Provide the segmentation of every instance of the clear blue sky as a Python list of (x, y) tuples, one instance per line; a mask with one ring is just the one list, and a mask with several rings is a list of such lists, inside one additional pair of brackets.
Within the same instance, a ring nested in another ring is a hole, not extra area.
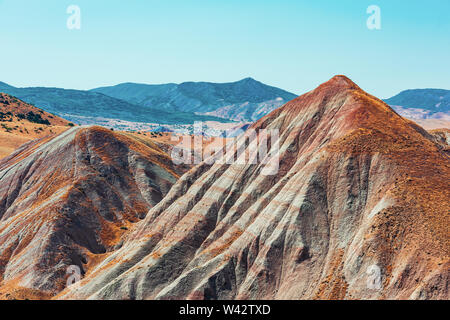
[[(0, 0), (0, 80), (15, 86), (52, 86), (68, 88), (85, 89), (124, 82), (159, 83), (191, 81), (227, 82), (249, 77), (300, 94), (312, 89), (336, 74), (346, 74), (365, 90), (382, 98), (389, 97), (404, 89), (432, 87), (450, 89), (450, 0), (357, 0), (256, 0), (70, 0)], [(367, 7), (374, 4), (381, 8), (382, 30), (371, 31), (366, 27)], [(81, 9), (81, 30), (66, 29), (67, 7), (76, 3)]]

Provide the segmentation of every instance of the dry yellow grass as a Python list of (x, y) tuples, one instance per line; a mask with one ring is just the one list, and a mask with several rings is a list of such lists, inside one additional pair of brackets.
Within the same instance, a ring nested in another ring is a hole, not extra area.
[[(53, 115), (4, 93), (0, 93), (0, 159), (9, 155), (22, 145), (28, 141), (56, 136), (69, 128), (69, 122), (59, 117)], [(36, 115), (43, 123), (31, 122), (26, 116), (30, 113)]]
[(1, 126), (0, 129), (0, 159), (4, 158), (12, 153), (18, 148), (25, 143), (30, 141), (36, 139), (55, 136), (63, 132), (69, 128), (68, 126), (47, 126), (29, 123), (25, 120), (21, 122), (8, 122), (7, 126), (10, 127), (17, 128), (11, 132), (9, 132)]

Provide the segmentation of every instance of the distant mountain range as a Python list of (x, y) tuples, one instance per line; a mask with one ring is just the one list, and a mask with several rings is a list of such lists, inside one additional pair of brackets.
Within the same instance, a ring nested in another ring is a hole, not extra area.
[(399, 113), (403, 116), (414, 120), (425, 119), (435, 119), (450, 120), (450, 90), (438, 89), (417, 89), (413, 90), (406, 90), (391, 98), (383, 100), (390, 105)]
[(255, 121), (298, 96), (278, 88), (266, 85), (251, 78), (247, 78), (236, 82), (228, 83), (188, 82), (177, 84), (152, 85), (129, 83), (120, 84), (116, 86), (99, 88), (90, 91), (100, 93), (135, 104), (149, 107), (165, 111), (178, 111), (215, 116), (237, 121), (248, 122)]
[(83, 119), (84, 124), (98, 124), (98, 118), (117, 119), (133, 122), (143, 122), (169, 124), (192, 123), (195, 121), (219, 121), (226, 122), (227, 120), (213, 116), (197, 115), (193, 112), (173, 111), (166, 111), (132, 103), (112, 97), (96, 92), (90, 91), (72, 90), (57, 88), (34, 87), (32, 88), (17, 88), (4, 83), (0, 82), (0, 91), (14, 96), (26, 102), (42, 109), (50, 113), (63, 117), (68, 120), (78, 123)]
[[(80, 124), (96, 124), (121, 128), (134, 126), (126, 123), (152, 123), (168, 125), (191, 124), (196, 121), (241, 122), (254, 122), (297, 97), (295, 94), (286, 91), (275, 87), (266, 85), (251, 78), (246, 78), (240, 81), (228, 83), (188, 82), (177, 84), (172, 83), (156, 85), (129, 83), (125, 83), (114, 86), (97, 88), (87, 91), (40, 87), (26, 88), (16, 88), (0, 81), (0, 91), (14, 96), (46, 111)], [(441, 89), (417, 89), (404, 91), (397, 95), (384, 101), (390, 105), (401, 115), (410, 119), (418, 121), (425, 119), (431, 119), (443, 122), (450, 121), (450, 91)]]
[(175, 124), (190, 124), (196, 121), (211, 121), (226, 122), (230, 121), (253, 122), (296, 97), (296, 95), (275, 87), (269, 86), (251, 78), (247, 78), (240, 81), (229, 83), (188, 82), (177, 84), (150, 85), (146, 84), (125, 83), (110, 87), (97, 88), (87, 91), (40, 87), (26, 88), (16, 88), (0, 81), (0, 91), (17, 97), (28, 103), (77, 123), (90, 124), (105, 124), (99, 118), (121, 120), (133, 122), (146, 123)]

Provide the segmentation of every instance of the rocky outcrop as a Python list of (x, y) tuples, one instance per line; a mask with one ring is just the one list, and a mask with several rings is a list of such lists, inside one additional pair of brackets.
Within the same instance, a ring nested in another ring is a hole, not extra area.
[(83, 274), (110, 252), (120, 247), (122, 236), (154, 206), (165, 196), (179, 175), (178, 169), (172, 166), (170, 158), (155, 145), (136, 140), (129, 136), (98, 127), (83, 128), (75, 127), (49, 141), (35, 140), (22, 147), (9, 157), (0, 162), (0, 297), (47, 298), (57, 293), (66, 286), (66, 272), (69, 266), (78, 266)]
[(337, 76), (313, 91), (294, 100), (255, 123), (253, 129), (279, 130), (279, 168), (275, 175), (262, 175), (266, 163), (246, 164), (201, 163), (182, 177), (159, 204), (155, 206), (130, 234), (120, 249), (107, 254), (104, 260), (86, 274), (81, 282), (65, 290), (57, 297), (64, 299), (358, 299), (448, 299), (449, 266), (449, 234), (450, 164), (449, 159), (425, 130), (398, 115), (382, 101), (366, 93), (344, 76)]
[(430, 132), (433, 136), (435, 140), (450, 157), (450, 129), (444, 129), (446, 128), (442, 129), (438, 129), (432, 130)]

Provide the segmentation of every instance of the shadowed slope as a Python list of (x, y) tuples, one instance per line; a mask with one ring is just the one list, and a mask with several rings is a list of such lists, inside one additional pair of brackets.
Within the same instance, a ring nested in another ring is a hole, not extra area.
[(35, 141), (21, 148), (12, 156), (0, 162), (0, 297), (6, 294), (27, 298), (47, 297), (58, 292), (65, 287), (66, 270), (69, 265), (78, 265), (83, 273), (101, 259), (102, 255), (119, 245), (121, 236), (138, 220), (144, 218), (149, 209), (161, 200), (178, 177), (177, 169), (171, 166), (170, 158), (155, 145), (140, 142), (130, 137), (98, 127), (86, 128), (72, 128), (48, 142)]
[[(448, 298), (449, 236), (450, 161), (448, 157), (425, 130), (398, 115), (386, 104), (364, 92), (345, 76), (337, 76), (315, 90), (292, 101), (253, 124), (254, 129), (280, 129), (280, 165), (276, 176), (261, 175), (264, 164), (231, 165), (202, 163), (183, 176), (160, 203), (154, 207), (127, 239), (122, 248), (112, 253), (83, 279), (80, 286), (72, 287), (62, 293), (61, 298), (150, 299), (321, 299), (388, 298), (439, 299)], [(381, 271), (381, 289), (368, 286), (368, 272), (375, 268)]]

